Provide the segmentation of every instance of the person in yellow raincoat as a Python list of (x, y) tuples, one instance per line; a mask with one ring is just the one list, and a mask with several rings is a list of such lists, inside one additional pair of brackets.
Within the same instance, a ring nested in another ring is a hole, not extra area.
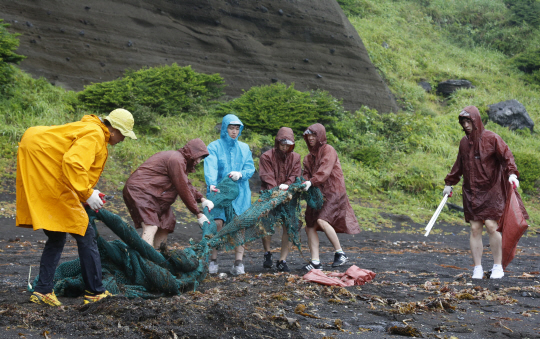
[(53, 291), (53, 279), (66, 239), (66, 234), (70, 233), (77, 241), (82, 275), (86, 288), (84, 299), (85, 303), (99, 300), (109, 295), (102, 285), (101, 263), (93, 227), (89, 226), (89, 219), (81, 202), (86, 202), (93, 209), (99, 209), (104, 205), (97, 190), (93, 189), (100, 177), (108, 156), (107, 144), (114, 145), (124, 140), (125, 136), (136, 139), (133, 129), (134, 121), (131, 113), (123, 109), (116, 109), (103, 119), (93, 115), (85, 115), (80, 121), (58, 126), (37, 126), (27, 129), (20, 141), (17, 157), (16, 196), (16, 226), (36, 229), (43, 229), (48, 238), (41, 257), (39, 278), (30, 300), (35, 303), (56, 306), (61, 305)]

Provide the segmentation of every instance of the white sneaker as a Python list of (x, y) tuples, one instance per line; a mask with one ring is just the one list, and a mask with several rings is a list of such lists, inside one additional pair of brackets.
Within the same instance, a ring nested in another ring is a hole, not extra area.
[(236, 276), (239, 275), (245, 274), (244, 267), (245, 266), (241, 263), (240, 265), (236, 266), (235, 267), (234, 263), (230, 271), (231, 274)]
[(499, 279), (503, 277), (504, 275), (504, 271), (502, 265), (494, 265), (492, 269), (490, 279)]
[(217, 274), (218, 272), (219, 265), (214, 262), (215, 261), (210, 261), (209, 268), (209, 274)]
[(483, 269), (481, 265), (477, 265), (479, 266), (475, 266), (473, 272), (472, 279), (483, 279), (483, 275), (484, 275)]

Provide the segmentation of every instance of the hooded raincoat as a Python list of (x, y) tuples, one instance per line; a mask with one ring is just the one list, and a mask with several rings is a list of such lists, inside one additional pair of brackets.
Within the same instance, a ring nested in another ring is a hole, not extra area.
[(204, 196), (194, 188), (188, 178), (188, 174), (195, 171), (194, 161), (198, 158), (208, 156), (208, 151), (203, 141), (197, 138), (189, 141), (183, 148), (175, 151), (165, 151), (154, 154), (132, 173), (125, 185), (123, 191), (123, 197), (136, 228), (141, 228), (143, 222), (148, 225), (154, 225), (173, 233), (176, 224), (176, 220), (171, 206), (179, 196), (189, 210), (195, 215), (202, 213), (197, 204)]
[(105, 165), (108, 156), (107, 143), (110, 137), (109, 131), (105, 124), (95, 115), (85, 115), (81, 121), (58, 126), (38, 126), (29, 128), (22, 136), (17, 155), (16, 198), (16, 226), (77, 234), (84, 237), (89, 221), (88, 216), (81, 202), (85, 202), (93, 194), (93, 188), (97, 183)]
[[(457, 184), (463, 175), (463, 201), (464, 213), (466, 222), (472, 221), (497, 220), (502, 216), (505, 206), (507, 191), (510, 187), (508, 179), (511, 174), (519, 175), (513, 156), (509, 148), (502, 138), (493, 132), (484, 129), (478, 109), (474, 106), (467, 106), (464, 110), (472, 122), (473, 129), (469, 136), (465, 136), (461, 139), (457, 158), (450, 172), (445, 179), (446, 185), (451, 186)], [(529, 218), (518, 195), (519, 204), (526, 219)]]
[(333, 147), (327, 144), (325, 127), (321, 124), (317, 123), (308, 128), (311, 132), (316, 134), (317, 138), (317, 142), (315, 146), (311, 147), (307, 139), (307, 135), (303, 135), (310, 153), (303, 160), (304, 170), (303, 176), (306, 180), (311, 181), (312, 185), (320, 189), (324, 197), (325, 201), (321, 210), (314, 210), (308, 206), (306, 210), (306, 227), (316, 227), (321, 230), (317, 224), (317, 219), (321, 219), (326, 221), (334, 228), (337, 233), (356, 234), (360, 232), (358, 222), (350, 204), (346, 191), (343, 173), (337, 153)]
[[(242, 123), (238, 117), (232, 114), (228, 114), (223, 118), (221, 128), (220, 139), (214, 141), (208, 145), (209, 156), (204, 160), (204, 169), (205, 179), (207, 186), (207, 194), (209, 193), (210, 185), (216, 185), (226, 176), (232, 171), (240, 172), (242, 176), (237, 182), (239, 186), (239, 195), (233, 202), (233, 207), (236, 214), (240, 215), (251, 206), (251, 192), (249, 186), (249, 181), (255, 170), (254, 164), (251, 151), (248, 145), (238, 140), (244, 127)], [(236, 139), (232, 139), (228, 134), (227, 129), (230, 124), (236, 125), (240, 125), (240, 131)], [(211, 214), (217, 219), (221, 219), (226, 220), (223, 210), (214, 207)]]
[[(282, 127), (278, 132), (275, 141), (275, 147), (262, 154), (259, 161), (259, 174), (262, 182), (261, 187), (262, 190), (267, 190), (283, 184), (290, 185), (296, 180), (296, 177), (301, 177), (301, 159), (300, 155), (294, 152), (294, 135), (293, 130), (287, 127)], [(280, 143), (283, 139), (293, 142), (286, 154), (279, 149)]]

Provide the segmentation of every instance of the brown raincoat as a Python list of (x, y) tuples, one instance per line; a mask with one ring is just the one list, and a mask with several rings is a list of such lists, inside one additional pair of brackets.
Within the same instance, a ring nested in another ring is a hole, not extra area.
[(203, 141), (197, 138), (189, 141), (184, 147), (176, 151), (165, 151), (157, 153), (144, 162), (128, 179), (123, 190), (123, 196), (136, 228), (142, 228), (142, 222), (148, 225), (155, 225), (170, 232), (174, 231), (176, 220), (171, 206), (179, 196), (189, 210), (194, 214), (202, 213), (196, 202), (200, 202), (203, 195), (194, 188), (188, 178), (188, 174), (195, 171), (194, 161), (198, 158), (209, 155), (208, 151)]
[(325, 201), (321, 210), (314, 210), (307, 206), (306, 213), (306, 227), (313, 227), (317, 226), (317, 219), (321, 219), (326, 221), (334, 228), (337, 233), (358, 234), (360, 231), (358, 223), (347, 196), (343, 173), (337, 153), (333, 147), (327, 144), (326, 133), (324, 126), (319, 123), (309, 126), (309, 130), (316, 134), (317, 138), (317, 144), (313, 147), (309, 146), (307, 135), (303, 135), (310, 153), (304, 159), (303, 163), (304, 167), (304, 171), (303, 175), (306, 180), (311, 181), (312, 185), (320, 189), (324, 197)]
[(29, 128), (22, 137), (19, 146), (17, 157), (16, 196), (16, 226), (77, 234), (83, 236), (86, 232), (88, 224), (88, 216), (81, 203), (86, 201), (93, 194), (93, 188), (97, 183), (105, 165), (108, 156), (107, 143), (110, 137), (109, 130), (97, 116), (91, 115), (85, 115), (81, 121), (58, 126), (38, 126)]
[(283, 153), (279, 148), (280, 143), (279, 140), (286, 139), (294, 143), (294, 134), (291, 128), (283, 127), (278, 132), (275, 141), (275, 147), (261, 155), (259, 162), (259, 174), (262, 182), (261, 186), (261, 190), (267, 190), (273, 188), (282, 184), (291, 185), (296, 179), (302, 175), (301, 166), (301, 158), (299, 154), (293, 152), (295, 145), (290, 145), (290, 149), (287, 153)]
[[(484, 129), (478, 109), (474, 106), (468, 106), (463, 110), (469, 113), (469, 117), (473, 124), (473, 130), (469, 136), (464, 136), (461, 140), (457, 158), (450, 172), (445, 179), (446, 185), (451, 186), (457, 184), (463, 175), (463, 204), (466, 223), (472, 220), (476, 221), (493, 220), (498, 221), (502, 215), (505, 207), (507, 189), (511, 189), (508, 179), (511, 174), (519, 175), (513, 156), (509, 148), (502, 138), (493, 132)], [(518, 200), (525, 219), (529, 219), (519, 195)]]

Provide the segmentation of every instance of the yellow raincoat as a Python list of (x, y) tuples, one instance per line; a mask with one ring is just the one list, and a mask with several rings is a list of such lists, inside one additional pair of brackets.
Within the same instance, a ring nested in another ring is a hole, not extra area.
[(29, 128), (24, 134), (19, 145), (17, 158), (16, 197), (16, 225), (21, 227), (71, 233), (84, 235), (88, 224), (88, 216), (80, 202), (86, 201), (91, 195), (104, 167), (108, 156), (107, 143), (110, 137), (109, 131), (105, 124), (95, 115), (85, 115), (81, 121), (58, 126), (38, 126)]

